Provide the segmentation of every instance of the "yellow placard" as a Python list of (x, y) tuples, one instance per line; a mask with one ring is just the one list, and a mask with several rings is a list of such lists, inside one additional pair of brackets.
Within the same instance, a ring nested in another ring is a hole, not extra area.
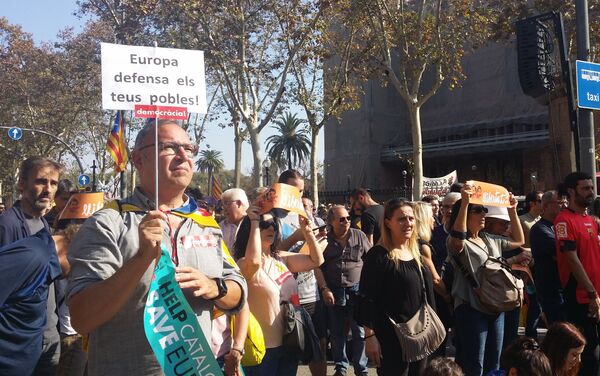
[(473, 187), (473, 193), (470, 199), (470, 203), (483, 205), (487, 206), (510, 207), (509, 198), (509, 193), (506, 188), (502, 187), (502, 186), (489, 183), (472, 180), (465, 182)]
[(274, 208), (279, 208), (293, 212), (303, 217), (307, 217), (306, 212), (303, 206), (300, 192), (296, 187), (286, 184), (280, 183), (276, 183), (257, 200), (263, 214)]

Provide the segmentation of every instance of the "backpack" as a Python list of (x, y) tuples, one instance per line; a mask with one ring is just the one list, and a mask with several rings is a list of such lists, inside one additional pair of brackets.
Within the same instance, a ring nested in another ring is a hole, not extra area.
[[(498, 313), (510, 311), (522, 305), (524, 284), (522, 280), (513, 271), (510, 265), (502, 258), (492, 257), (486, 249), (469, 240), (467, 240), (485, 252), (488, 256), (486, 260), (478, 269), (474, 275), (480, 287), (476, 291), (481, 304), (488, 310), (493, 313)], [(465, 250), (469, 265), (471, 263), (468, 251)]]

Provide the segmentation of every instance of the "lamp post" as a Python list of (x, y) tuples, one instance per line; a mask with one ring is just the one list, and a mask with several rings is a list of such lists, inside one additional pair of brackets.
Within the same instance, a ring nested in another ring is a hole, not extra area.
[(403, 179), (403, 195), (405, 199), (406, 197), (407, 185), (406, 181), (407, 177), (407, 172), (406, 170), (402, 170), (401, 172)]
[(265, 180), (264, 180), (266, 184), (264, 185), (268, 186), (270, 185), (269, 178), (269, 169), (271, 165), (271, 161), (268, 158), (263, 161), (262, 166), (264, 167), (265, 171)]

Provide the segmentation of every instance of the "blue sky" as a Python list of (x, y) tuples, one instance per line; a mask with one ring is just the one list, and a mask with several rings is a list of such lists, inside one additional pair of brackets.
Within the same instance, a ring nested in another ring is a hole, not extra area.
[[(19, 24), (26, 32), (31, 33), (37, 42), (56, 40), (57, 32), (68, 27), (74, 27), (77, 32), (85, 22), (72, 14), (77, 10), (76, 0), (0, 0), (0, 16), (6, 17), (11, 24)], [(227, 168), (232, 170), (234, 165), (233, 142), (233, 128), (222, 129), (216, 126), (207, 126), (206, 135), (206, 140), (201, 147), (205, 148), (207, 143), (213, 149), (221, 151)], [(243, 146), (242, 159), (242, 172), (248, 174), (252, 165), (251, 146), (246, 142)], [(319, 160), (323, 160), (323, 132), (321, 132), (319, 142)], [(265, 140), (272, 133), (268, 126), (262, 133), (261, 139)], [(303, 117), (301, 113), (297, 113), (299, 117)]]

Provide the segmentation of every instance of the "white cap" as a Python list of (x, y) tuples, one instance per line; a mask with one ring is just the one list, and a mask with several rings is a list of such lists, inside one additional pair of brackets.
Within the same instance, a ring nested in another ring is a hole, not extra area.
[(486, 218), (495, 218), (507, 221), (510, 221), (510, 217), (508, 216), (508, 212), (506, 207), (492, 206), (484, 206), (488, 209), (488, 213), (486, 214)]

